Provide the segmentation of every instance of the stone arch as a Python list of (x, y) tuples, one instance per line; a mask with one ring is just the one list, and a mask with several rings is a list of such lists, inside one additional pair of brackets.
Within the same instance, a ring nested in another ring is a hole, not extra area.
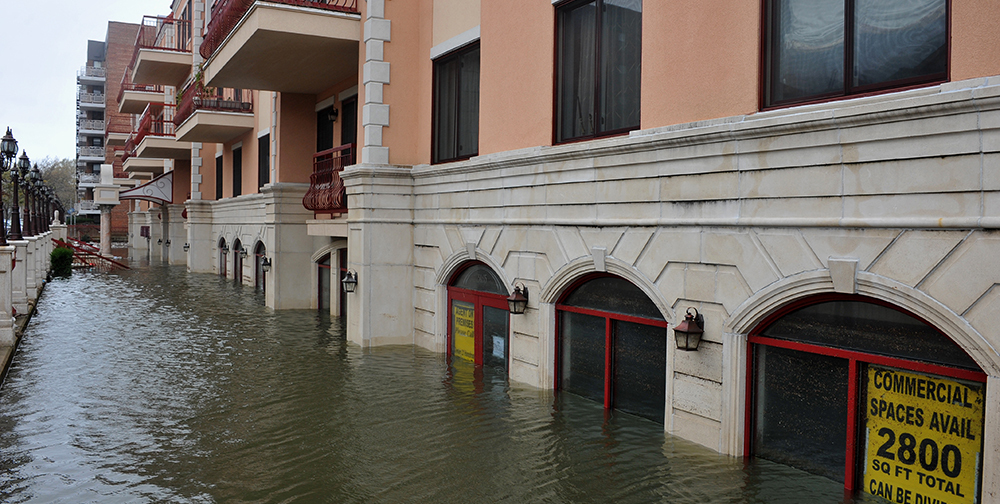
[(508, 287), (509, 292), (513, 283), (506, 273), (500, 262), (488, 254), (478, 249), (473, 250), (474, 254), (470, 254), (468, 249), (458, 250), (448, 257), (438, 269), (435, 280), (436, 285), (442, 286), (446, 286), (452, 277), (466, 262), (473, 261), (478, 261), (488, 266)]
[(539, 302), (544, 303), (554, 304), (565, 291), (577, 280), (592, 273), (608, 273), (623, 278), (638, 287), (657, 307), (667, 321), (675, 321), (675, 314), (672, 308), (666, 301), (656, 286), (630, 264), (612, 257), (604, 257), (604, 269), (598, 269), (592, 256), (587, 256), (572, 261), (557, 270), (543, 286), (540, 291)]
[[(891, 279), (871, 273), (859, 271), (856, 276), (856, 289), (854, 293), (885, 301), (919, 316), (944, 333), (966, 352), (988, 375), (997, 376), (1000, 372), (1000, 355), (978, 331), (962, 317), (940, 302), (921, 291)], [(746, 335), (771, 313), (793, 301), (818, 294), (835, 292), (833, 282), (827, 270), (817, 270), (790, 276), (766, 286), (737, 307), (726, 322), (726, 326), (734, 333)]]

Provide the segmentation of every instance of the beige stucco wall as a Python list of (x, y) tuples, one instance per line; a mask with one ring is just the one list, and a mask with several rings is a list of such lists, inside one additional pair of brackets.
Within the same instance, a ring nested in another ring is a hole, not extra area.
[(431, 44), (435, 46), (480, 25), (480, 0), (433, 0), (433, 35)]
[(390, 126), (383, 129), (383, 146), (389, 146), (390, 164), (409, 165), (429, 162), (430, 157), (431, 95), (432, 65), (429, 56), (431, 41), (433, 10), (433, 0), (411, 0), (406, 2), (392, 1), (385, 2), (385, 15), (392, 23), (392, 41), (384, 45), (384, 59), (391, 64), (391, 84), (384, 86), (384, 103), (390, 104)]
[(641, 127), (645, 129), (754, 112), (758, 107), (760, 27), (760, 1), (707, 0), (696, 2), (643, 2), (642, 93)]
[(513, 0), (502, 2), (486, 2), (482, 5), (480, 111), (479, 154), (487, 154), (528, 147), (552, 144), (554, 58), (554, 10), (549, 2), (530, 0)]

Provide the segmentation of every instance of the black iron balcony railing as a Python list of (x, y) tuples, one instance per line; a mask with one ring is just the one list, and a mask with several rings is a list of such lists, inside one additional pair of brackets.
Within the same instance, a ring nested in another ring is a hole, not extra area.
[[(200, 49), (200, 54), (207, 60), (215, 53), (256, 1), (257, 0), (217, 0), (211, 11), (211, 19), (205, 33)], [(358, 14), (357, 0), (269, 0), (275, 3), (328, 10)]]
[(348, 211), (346, 193), (340, 174), (345, 167), (354, 164), (356, 144), (346, 144), (339, 147), (319, 152), (314, 155), (314, 168), (313, 173), (310, 177), (310, 186), (303, 198), (303, 206), (317, 214), (340, 214)]

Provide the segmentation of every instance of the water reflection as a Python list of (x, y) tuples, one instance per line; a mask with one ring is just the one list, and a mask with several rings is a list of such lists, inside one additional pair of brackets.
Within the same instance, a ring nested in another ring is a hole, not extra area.
[(389, 347), (366, 350), (347, 344), (340, 321), (310, 311), (272, 312), (251, 288), (236, 288), (230, 280), (188, 273), (177, 267), (147, 267), (114, 274), (84, 273), (53, 282), (46, 291), (0, 394), (0, 494), (5, 502), (484, 502), (734, 502), (845, 502), (840, 484), (764, 461), (750, 466), (664, 434), (656, 423), (622, 413), (607, 416), (599, 404), (573, 396), (509, 385), (495, 369), (478, 369), (417, 348)]

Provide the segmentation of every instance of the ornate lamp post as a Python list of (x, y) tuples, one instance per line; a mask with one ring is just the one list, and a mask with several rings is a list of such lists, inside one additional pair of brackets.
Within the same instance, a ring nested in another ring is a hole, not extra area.
[(36, 229), (37, 234), (44, 233), (44, 217), (42, 213), (43, 196), (42, 192), (42, 188), (44, 184), (42, 181), (40, 172), (35, 173), (34, 182), (35, 189), (34, 193), (35, 197), (35, 207), (33, 210)]
[[(12, 135), (11, 129), (8, 127), (5, 135), (0, 140), (0, 173), (14, 168), (14, 159), (17, 149), (17, 142)], [(0, 246), (7, 246), (5, 219), (0, 218)], [(0, 217), (4, 216), (2, 197), (0, 197)], [(2, 182), (0, 182), (0, 195), (2, 195)]]
[(11, 176), (12, 191), (11, 226), (9, 238), (13, 240), (19, 240), (23, 239), (22, 232), (21, 216), (18, 191), (19, 185), (18, 178), (19, 174), (25, 174), (30, 167), (30, 161), (24, 150), (18, 160), (17, 167), (10, 170)]
[(42, 185), (43, 205), (42, 209), (43, 223), (43, 232), (47, 232), (50, 230), (49, 225), (51, 218), (51, 188), (47, 185)]
[(36, 165), (32, 171), (31, 183), (28, 187), (32, 195), (31, 217), (32, 223), (32, 231), (34, 235), (41, 234), (41, 228), (39, 210), (39, 200), (38, 189), (41, 179), (41, 174)]
[(32, 236), (36, 234), (33, 225), (32, 214), (31, 210), (32, 206), (31, 189), (33, 185), (32, 180), (34, 172), (37, 171), (37, 163), (33, 170), (26, 170), (22, 172), (21, 183), (25, 200), (24, 204), (23, 227), (23, 233)]

